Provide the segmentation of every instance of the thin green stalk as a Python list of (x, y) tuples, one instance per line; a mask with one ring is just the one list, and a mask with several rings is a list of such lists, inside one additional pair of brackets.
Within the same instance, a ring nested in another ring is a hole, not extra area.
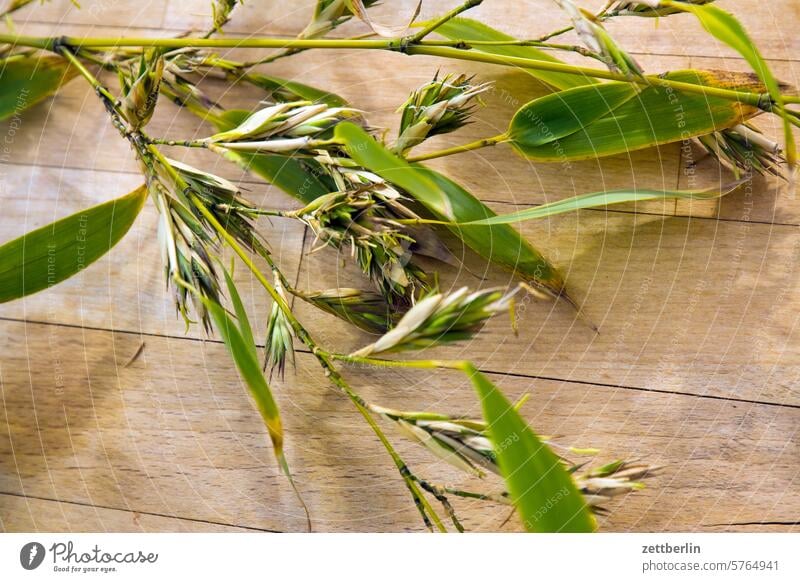
[[(417, 485), (410, 470), (376, 422), (363, 398), (352, 389), (336, 368), (332, 360), (321, 351), (307, 331), (294, 315), (285, 299), (259, 270), (245, 251), (195, 194), (190, 194), (190, 200), (221, 237), (235, 252), (262, 285), (286, 316), (297, 336), (312, 352), (325, 371), (326, 375), (351, 401), (370, 427), (394, 462), (426, 526), (432, 530), (434, 526), (441, 532), (447, 531), (440, 518)], [(179, 187), (190, 193), (188, 185), (155, 145), (140, 133), (132, 133), (126, 129), (119, 115), (118, 106), (110, 93), (70, 50), (59, 44), (58, 52), (71, 62), (95, 90), (106, 106), (121, 134), (132, 142), (143, 161), (149, 165), (149, 156), (159, 161), (166, 171)], [(267, 255), (268, 263), (284, 282), (285, 278)]]
[(480, 149), (486, 147), (493, 146), (508, 140), (507, 134), (501, 134), (494, 137), (481, 139), (470, 143), (440, 150), (407, 158), (407, 162), (418, 162), (465, 152)]
[(392, 368), (433, 369), (445, 369), (462, 370), (466, 362), (460, 361), (432, 360), (387, 360), (383, 359), (348, 355), (328, 352), (321, 352), (332, 360), (340, 361), (346, 363), (370, 366)]
[[(231, 39), (165, 38), (74, 38), (70, 37), (46, 38), (7, 34), (0, 34), (0, 43), (8, 43), (59, 52), (66, 46), (79, 48), (150, 47), (183, 48), (296, 48), (388, 50), (413, 55), (424, 55), (562, 73), (593, 78), (634, 83), (647, 86), (671, 87), (676, 90), (736, 101), (769, 110), (771, 102), (767, 94), (752, 93), (671, 80), (652, 75), (631, 77), (605, 70), (526, 58), (481, 53), (447, 46), (428, 46), (424, 40), (417, 44), (409, 45), (404, 43), (403, 39), (376, 40), (322, 39), (299, 39), (292, 40), (268, 38)], [(785, 103), (800, 103), (800, 96), (790, 96), (785, 99)]]
[(646, 86), (671, 87), (676, 90), (737, 101), (761, 108), (766, 107), (765, 100), (769, 99), (767, 94), (752, 93), (671, 80), (652, 75), (627, 77), (623, 74), (604, 70), (525, 58), (466, 51), (448, 47), (430, 47), (423, 44), (407, 47), (406, 52), (412, 54), (434, 56), (510, 66), (516, 66), (522, 68), (564, 73), (608, 80), (634, 83)]
[(462, 13), (481, 4), (484, 0), (466, 0), (465, 2), (432, 21), (415, 34), (406, 40), (410, 43), (417, 43), (421, 41), (428, 35), (447, 22)]

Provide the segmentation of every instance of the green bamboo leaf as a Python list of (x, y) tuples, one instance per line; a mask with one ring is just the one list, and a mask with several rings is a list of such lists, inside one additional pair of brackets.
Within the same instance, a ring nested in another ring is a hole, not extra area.
[[(326, 181), (324, 172), (317, 162), (313, 160), (284, 156), (228, 151), (223, 155), (226, 159), (255, 174), (299, 200), (307, 204), (315, 199), (336, 189), (334, 185)], [(227, 110), (214, 119), (218, 131), (227, 131), (236, 127), (251, 114), (245, 110)]]
[[(250, 393), (254, 400), (271, 439), (274, 454), (281, 469), (289, 481), (306, 514), (310, 531), (311, 525), (308, 510), (295, 484), (283, 450), (283, 428), (279, 409), (259, 363), (249, 320), (240, 300), (234, 300), (239, 326), (218, 303), (206, 297), (199, 297), (209, 312), (217, 329)], [(230, 276), (226, 271), (226, 277), (232, 297), (240, 297)]]
[(66, 82), (72, 78), (78, 73), (64, 59), (54, 56), (41, 57), (24, 55), (14, 55), (0, 60), (0, 120), (6, 119), (27, 109), (53, 94)]
[[(388, 181), (400, 187), (417, 200), (438, 219), (450, 223), (468, 222), (494, 217), (495, 213), (463, 188), (445, 176), (418, 164), (412, 165), (380, 145), (358, 126), (345, 122), (336, 126), (335, 135), (347, 148), (349, 155), (359, 164), (369, 169)], [(564, 281), (556, 269), (514, 229), (507, 225), (496, 225), (479, 228), (463, 229), (450, 225), (452, 232), (479, 255), (527, 280), (555, 297), (564, 295)]]
[(147, 196), (147, 189), (142, 186), (127, 195), (84, 210), (25, 234), (20, 237), (0, 246), (0, 303), (5, 302), (38, 292), (67, 279), (98, 259), (111, 249), (128, 231), (141, 210)]
[(241, 298), (230, 274), (228, 270), (224, 270), (227, 289), (234, 309), (239, 326), (240, 331), (245, 342), (251, 349), (252, 356), (258, 360), (258, 355), (253, 332)]
[(281, 101), (293, 101), (302, 100), (325, 103), (331, 107), (343, 107), (347, 105), (346, 100), (336, 94), (294, 81), (259, 73), (248, 73), (242, 79), (270, 93), (274, 100)]
[[(474, 41), (507, 41), (516, 39), (478, 21), (467, 18), (454, 18), (438, 27), (435, 31), (450, 40)], [(496, 55), (524, 58), (550, 62), (563, 62), (546, 52), (534, 47), (509, 45), (501, 46), (495, 46), (477, 45), (470, 50)], [(526, 72), (543, 82), (557, 89), (565, 89), (597, 83), (595, 79), (570, 74), (526, 69)], [(423, 26), (427, 23), (421, 23), (417, 26)]]
[(697, 191), (665, 190), (615, 190), (583, 194), (547, 204), (525, 209), (520, 211), (462, 224), (459, 226), (472, 226), (506, 224), (547, 217), (583, 209), (600, 207), (629, 202), (638, 202), (654, 200), (675, 199), (692, 199), (705, 200), (718, 198), (728, 193), (742, 182), (736, 182), (722, 190), (714, 189)]
[(481, 401), (484, 416), (497, 456), (497, 460), (514, 503), (519, 512), (526, 530), (533, 532), (593, 532), (596, 528), (596, 522), (587, 504), (560, 460), (529, 428), (512, 403), (507, 400), (500, 390), (471, 364), (467, 364), (465, 368)]
[(615, 110), (635, 97), (639, 92), (639, 88), (631, 83), (614, 83), (601, 86), (597, 85), (559, 92), (536, 99), (520, 109), (513, 118), (508, 133), (515, 144), (523, 144), (527, 147), (536, 147), (555, 142), (580, 131), (599, 119), (608, 116)]
[[(758, 112), (755, 107), (716, 97), (651, 86), (642, 90), (634, 97), (624, 101), (619, 81), (576, 88), (534, 100), (521, 108), (513, 118), (506, 138), (523, 156), (539, 161), (554, 161), (565, 162), (614, 155), (662, 144), (677, 142), (737, 125)], [(686, 70), (664, 74), (665, 78), (677, 81), (746, 90), (756, 89), (761, 85), (751, 75), (710, 71)], [(578, 128), (573, 133), (546, 141), (543, 137), (550, 126), (563, 129), (571, 127)], [(581, 119), (595, 119), (582, 126)], [(623, 103), (610, 110), (608, 104)]]
[[(207, 298), (202, 298), (203, 302), (214, 320), (215, 326), (229, 351), (242, 378), (245, 382), (255, 402), (267, 429), (273, 445), (275, 456), (280, 461), (283, 457), (283, 432), (282, 423), (278, 407), (270, 388), (262, 372), (256, 355), (254, 355), (255, 345), (247, 341), (242, 331), (221, 305)], [(247, 321), (246, 314), (239, 324)]]
[[(739, 21), (730, 13), (712, 4), (697, 5), (680, 2), (665, 1), (663, 5), (694, 14), (698, 19), (706, 31), (741, 54), (763, 82), (772, 100), (783, 109), (784, 103), (782, 98), (780, 85), (773, 75), (769, 67), (757, 47)], [(790, 166), (794, 164), (796, 157), (796, 149), (791, 125), (786, 114), (782, 114), (786, 147), (786, 156)]]

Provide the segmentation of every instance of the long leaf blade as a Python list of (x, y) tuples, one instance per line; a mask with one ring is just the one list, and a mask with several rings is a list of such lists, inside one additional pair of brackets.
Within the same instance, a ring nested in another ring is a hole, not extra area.
[(526, 529), (531, 532), (593, 532), (596, 528), (595, 520), (577, 487), (557, 456), (530, 429), (511, 403), (491, 381), (470, 364), (465, 368), (481, 401), (483, 412), (503, 476)]
[(239, 325), (239, 329), (245, 342), (250, 348), (251, 354), (257, 359), (257, 350), (253, 332), (247, 314), (240, 296), (232, 278), (227, 269), (223, 269), (229, 296)]
[(640, 202), (654, 200), (677, 199), (688, 199), (705, 200), (718, 198), (728, 193), (740, 183), (736, 183), (732, 186), (721, 190), (716, 189), (699, 191), (663, 190), (652, 190), (648, 189), (630, 190), (625, 189), (582, 194), (562, 200), (506, 214), (468, 223), (461, 224), (461, 226), (472, 226), (514, 223), (534, 219), (544, 218), (582, 209), (594, 208), (630, 202)]
[(142, 208), (147, 196), (147, 189), (143, 185), (127, 195), (84, 210), (32, 231), (0, 246), (0, 303), (32, 294), (56, 284), (74, 275), (109, 251), (129, 230)]
[[(619, 81), (577, 88), (535, 100), (525, 105), (511, 122), (509, 142), (523, 155), (534, 160), (565, 162), (621, 154), (657, 145), (684, 141), (689, 138), (734, 126), (756, 114), (758, 110), (754, 107), (722, 98), (653, 86), (647, 87), (632, 98), (610, 110), (607, 104), (619, 100)], [(710, 71), (686, 70), (672, 72), (664, 75), (667, 79), (697, 84), (752, 90), (761, 86), (751, 75)], [(543, 142), (532, 128), (524, 131), (526, 125), (546, 127), (552, 124), (559, 128), (578, 127), (573, 133)], [(581, 127), (578, 120), (592, 118), (586, 107), (603, 114)], [(529, 134), (538, 139), (527, 141)]]
[[(412, 165), (380, 145), (358, 126), (347, 122), (337, 125), (335, 135), (347, 148), (350, 155), (356, 162), (402, 188), (422, 204), (439, 219), (451, 223), (468, 222), (492, 217), (496, 214), (475, 197), (448, 178), (421, 165)], [(547, 260), (514, 229), (507, 225), (495, 225), (482, 228), (461, 229), (457, 227), (451, 227), (452, 232), (479, 255), (527, 280), (556, 297), (564, 294), (564, 283), (560, 274)]]
[(638, 87), (630, 83), (615, 83), (594, 87), (586, 87), (554, 93), (534, 100), (518, 110), (511, 122), (509, 132), (512, 143), (523, 144), (527, 147), (537, 147), (552, 143), (581, 131), (597, 120), (612, 114), (615, 110), (631, 100), (639, 93)]
[(242, 332), (222, 306), (212, 300), (204, 299), (203, 302), (214, 320), (215, 326), (229, 351), (240, 374), (248, 388), (255, 402), (267, 429), (274, 448), (275, 455), (279, 460), (283, 458), (283, 428), (279, 410), (271, 390), (261, 370), (257, 357), (253, 355), (253, 350), (246, 340)]
[(239, 327), (221, 305), (205, 297), (201, 299), (211, 315), (215, 325), (252, 397), (255, 402), (272, 442), (274, 455), (282, 471), (287, 478), (306, 515), (309, 531), (311, 530), (311, 523), (308, 509), (295, 483), (283, 450), (283, 426), (278, 406), (259, 364), (250, 324), (232, 280), (226, 271), (226, 277), (232, 297), (236, 297), (234, 305), (239, 323)]
[[(473, 19), (465, 18), (454, 18), (438, 27), (435, 31), (450, 40), (477, 41), (513, 41), (514, 38)], [(529, 46), (499, 45), (475, 45), (470, 50), (496, 55), (517, 57), (552, 62), (562, 62), (541, 49)], [(597, 83), (594, 79), (570, 74), (526, 69), (526, 71), (539, 80), (557, 89), (564, 89)]]
[(27, 109), (55, 93), (66, 82), (73, 78), (77, 73), (63, 58), (53, 56), (41, 57), (31, 56), (15, 55), (0, 60), (0, 120), (6, 119)]

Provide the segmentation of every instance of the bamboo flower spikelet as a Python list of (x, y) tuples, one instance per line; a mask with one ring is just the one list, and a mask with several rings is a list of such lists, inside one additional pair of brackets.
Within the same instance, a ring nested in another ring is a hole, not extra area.
[[(645, 318), (625, 271), (598, 264), (597, 277), (573, 284), (573, 273), (586, 273), (591, 247), (562, 249), (552, 223), (528, 236), (521, 223), (581, 210), (579, 224), (637, 223), (633, 206), (611, 216), (597, 211), (615, 204), (673, 200), (714, 200), (748, 184), (748, 215), (757, 202), (752, 185), (770, 181), (792, 192), (797, 154), (793, 129), (800, 126), (800, 99), (792, 86), (777, 79), (742, 23), (711, 0), (609, 1), (595, 14), (568, 0), (539, 0), (534, 11), (506, 2), (522, 15), (548, 9), (564, 21), (552, 33), (516, 38), (467, 16), (491, 10), (482, 0), (465, 0), (419, 23), (420, 3), (411, 1), (413, 18), (385, 25), (374, 22), (376, 0), (318, 0), (292, 35), (228, 35), (243, 10), (262, 11), (277, 23), (280, 2), (224, 0), (206, 2), (203, 26), (179, 36), (96, 38), (60, 30), (48, 38), (16, 33), (10, 25), (17, 11), (31, 10), (30, 0), (10, 0), (3, 12), (10, 31), (0, 34), (0, 120), (9, 120), (8, 147), (23, 129), (21, 114), (49, 98), (60, 115), (60, 88), (73, 79), (82, 83), (141, 170), (142, 184), (128, 194), (96, 196), (100, 202), (0, 245), (0, 303), (56, 287), (106, 255), (130, 230), (148, 203), (158, 223), (139, 240), (158, 245), (171, 313), (204, 341), (219, 339), (231, 361), (208, 377), (237, 373), (279, 473), (294, 497), (265, 491), (295, 507), (270, 508), (264, 529), (294, 529), (293, 512), (305, 516), (310, 531), (318, 506), (304, 502), (313, 466), (294, 473), (296, 452), (327, 439), (336, 423), (324, 417), (297, 433), (297, 416), (284, 423), (286, 398), (299, 395), (313, 403), (330, 395), (307, 376), (317, 374), (354, 411), (377, 440), (422, 529), (463, 532), (467, 523), (494, 523), (461, 511), (498, 511), (497, 503), (513, 507), (515, 527), (533, 532), (589, 532), (622, 522), (604, 521), (605, 513), (639, 511), (624, 497), (655, 485), (661, 500), (681, 508), (693, 503), (679, 479), (669, 479), (664, 489), (649, 480), (663, 470), (650, 460), (675, 453), (657, 448), (667, 434), (630, 434), (629, 450), (641, 451), (643, 461), (609, 449), (615, 461), (600, 460), (600, 449), (563, 445), (564, 436), (541, 436), (538, 431), (558, 426), (583, 435), (582, 416), (539, 385), (570, 381), (578, 407), (586, 405), (578, 391), (615, 389), (615, 399), (641, 397), (655, 405), (668, 389), (658, 384), (673, 371), (639, 385), (622, 382), (634, 369), (583, 314), (603, 314), (603, 325), (614, 326), (619, 312)], [(631, 27), (651, 25), (655, 16), (696, 21), (713, 39), (741, 55), (743, 71), (688, 69), (648, 72), (610, 35), (616, 21)], [(564, 188), (592, 182), (597, 159), (668, 146), (673, 150), (694, 143), (720, 179), (719, 188), (678, 190), (643, 184), (656, 164), (629, 164), (636, 178), (622, 188), (558, 195)], [(302, 81), (300, 51), (324, 56), (329, 49), (339, 51), (336, 69), (322, 58), (313, 62), (319, 75), (347, 85), (352, 100)], [(410, 411), (418, 400), (454, 395), (463, 388), (472, 416)], [(535, 396), (534, 425), (492, 380), (505, 372)], [(463, 154), (494, 146), (513, 153), (495, 176)], [(535, 96), (505, 90), (504, 70), (532, 76), (544, 85)], [(671, 297), (660, 301), (652, 345), (671, 337)], [(461, 485), (440, 482), (404, 450), (441, 463)], [(486, 110), (500, 107), (503, 129), (486, 136), (474, 118)], [(347, 479), (358, 478), (351, 465), (331, 471), (332, 487), (315, 488), (315, 504)], [(467, 352), (457, 343), (493, 341), (480, 363), (448, 356)], [(370, 69), (379, 58), (402, 64), (391, 83)], [(735, 249), (736, 282), (753, 235)], [(618, 342), (646, 360), (645, 345), (634, 347), (623, 326)], [(597, 304), (595, 288), (614, 290), (614, 306)], [(519, 198), (501, 197), (497, 192), (517, 183), (526, 189)], [(367, 394), (404, 401), (394, 409), (371, 401)], [(652, 266), (667, 272), (668, 253), (659, 253)], [(109, 260), (135, 265), (122, 247)], [(432, 148), (444, 133), (459, 146)], [(670, 290), (686, 284), (678, 272), (668, 277)], [(236, 288), (243, 279), (255, 283), (246, 298)], [(763, 119), (778, 121), (783, 136), (776, 138)], [(649, 529), (650, 514), (625, 517)], [(495, 316), (509, 316), (509, 327), (488, 325)], [(388, 96), (376, 109), (364, 94)], [(704, 223), (716, 241), (726, 229)], [(689, 249), (690, 229), (680, 235), (680, 249)], [(403, 435), (421, 447), (396, 448)], [(527, 310), (534, 299), (551, 302), (549, 307)], [(613, 244), (601, 260), (624, 255)], [(193, 385), (201, 407), (209, 395)], [(579, 44), (567, 44), (559, 37), (571, 32)], [(587, 363), (559, 372), (587, 354)], [(639, 253), (652, 237), (636, 238)], [(356, 381), (376, 386), (363, 394)], [(752, 294), (725, 292), (725, 300)], [(687, 251), (680, 261), (700, 260)], [(575, 351), (588, 336), (585, 354)], [(497, 213), (514, 203), (516, 212)], [(724, 303), (714, 313), (731, 312)]]
[(456, 76), (448, 74), (439, 80), (438, 73), (433, 81), (421, 87), (412, 93), (406, 103), (400, 109), (401, 116), (398, 140), (392, 148), (396, 153), (403, 154), (426, 139), (435, 135), (453, 132), (464, 126), (472, 113), (473, 103), (480, 95), (491, 87), (490, 83), (472, 84), (472, 79), (462, 75)]
[(377, 341), (355, 352), (353, 356), (365, 356), (410, 350), (420, 350), (435, 345), (457, 342), (469, 339), (475, 335), (489, 318), (511, 309), (514, 296), (520, 291), (519, 287), (509, 292), (496, 288), (470, 292), (468, 288), (464, 287), (452, 293), (432, 293), (419, 300), (404, 316), (394, 328)]

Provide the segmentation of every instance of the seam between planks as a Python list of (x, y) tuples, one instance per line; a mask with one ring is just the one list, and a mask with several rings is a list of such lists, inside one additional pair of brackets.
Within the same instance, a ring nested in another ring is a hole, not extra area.
[(279, 530), (273, 530), (251, 526), (234, 524), (204, 519), (184, 517), (180, 516), (147, 511), (135, 510), (105, 505), (101, 505), (77, 501), (52, 498), (41, 496), (31, 495), (5, 491), (0, 491), (0, 496), (7, 496), (19, 498), (50, 502), (61, 504), (100, 509), (119, 511), (127, 513), (134, 514), (173, 519), (181, 521), (236, 528), (269, 533), (283, 533)]
[[(681, 391), (674, 391), (630, 385), (562, 378), (557, 377), (487, 369), (480, 367), (480, 371), (487, 374), (524, 379), (552, 381), (585, 386), (592, 386), (669, 395), (676, 395), (713, 400), (741, 403), (800, 410), (800, 404), (793, 404), (760, 400), (729, 397)], [(0, 321), (58, 327), (68, 329), (85, 330), (141, 337), (149, 337), (199, 343), (208, 343), (224, 345), (221, 340), (213, 338), (199, 338), (122, 329), (113, 330), (101, 327), (34, 320), (27, 320), (10, 317), (0, 317)], [(295, 352), (307, 355), (313, 355), (309, 350), (296, 348)], [(265, 344), (256, 342), (257, 347), (263, 348)]]

